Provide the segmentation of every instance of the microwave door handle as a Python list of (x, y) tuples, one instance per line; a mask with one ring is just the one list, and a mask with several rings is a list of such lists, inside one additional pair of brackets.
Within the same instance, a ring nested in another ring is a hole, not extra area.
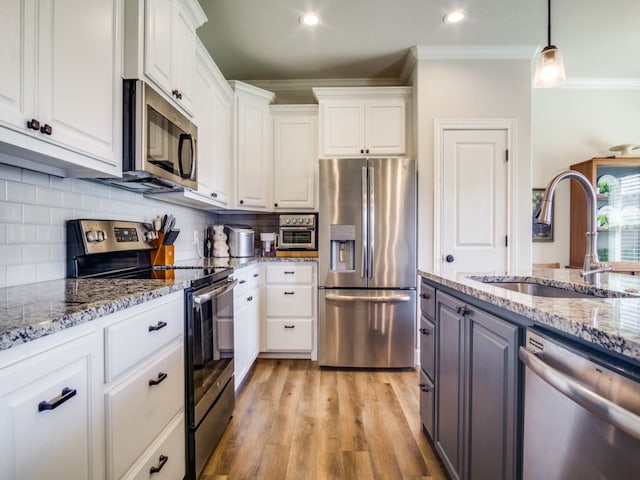
[[(193, 138), (191, 134), (183, 133), (179, 136), (178, 153), (178, 160), (180, 177), (182, 178), (195, 179), (195, 163), (194, 161), (195, 151), (193, 143)], [(183, 150), (185, 141), (188, 141), (190, 146), (189, 153), (189, 170), (186, 172), (183, 163)]]

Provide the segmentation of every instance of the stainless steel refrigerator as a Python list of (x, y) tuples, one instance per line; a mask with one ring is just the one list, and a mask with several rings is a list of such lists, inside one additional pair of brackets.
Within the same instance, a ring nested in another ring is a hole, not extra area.
[(413, 367), (415, 363), (416, 273), (416, 173), (414, 160), (401, 158), (374, 159), (320, 159), (320, 200), (318, 242), (319, 256), (319, 315), (318, 358), (320, 366), (390, 368)]

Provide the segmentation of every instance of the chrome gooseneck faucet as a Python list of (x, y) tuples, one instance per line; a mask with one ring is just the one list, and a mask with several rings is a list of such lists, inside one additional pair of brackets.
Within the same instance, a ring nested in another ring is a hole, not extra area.
[(560, 172), (553, 177), (546, 187), (544, 196), (540, 205), (540, 209), (535, 218), (536, 223), (548, 225), (551, 223), (552, 205), (555, 190), (558, 183), (567, 178), (576, 180), (583, 190), (586, 196), (587, 204), (587, 221), (586, 246), (583, 267), (581, 274), (584, 278), (593, 282), (598, 282), (598, 274), (603, 272), (610, 271), (612, 268), (606, 264), (599, 262), (597, 251), (597, 201), (595, 189), (587, 178), (582, 174), (576, 171), (570, 170), (566, 170)]

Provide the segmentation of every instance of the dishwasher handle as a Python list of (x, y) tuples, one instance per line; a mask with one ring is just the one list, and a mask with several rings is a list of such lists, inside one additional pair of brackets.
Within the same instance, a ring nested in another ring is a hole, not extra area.
[(205, 289), (197, 291), (193, 296), (193, 303), (196, 305), (200, 305), (209, 301), (216, 297), (220, 296), (228, 292), (234, 288), (238, 283), (238, 279), (229, 279), (221, 286), (217, 286), (211, 289), (207, 290)]
[(623, 431), (636, 439), (640, 440), (640, 417), (606, 398), (592, 391), (577, 381), (572, 377), (552, 367), (533, 353), (521, 346), (519, 350), (519, 356), (522, 361), (532, 372), (561, 393), (604, 420), (608, 423)]
[(371, 296), (363, 295), (350, 295), (328, 294), (324, 297), (328, 300), (336, 301), (351, 302), (387, 303), (403, 302), (407, 302), (411, 300), (411, 296), (407, 295), (369, 295)]

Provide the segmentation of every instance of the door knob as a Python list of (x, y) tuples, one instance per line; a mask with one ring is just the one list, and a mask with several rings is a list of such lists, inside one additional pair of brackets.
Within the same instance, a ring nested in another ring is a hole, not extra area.
[(452, 263), (454, 261), (454, 257), (450, 254), (446, 256), (445, 259), (447, 263)]

